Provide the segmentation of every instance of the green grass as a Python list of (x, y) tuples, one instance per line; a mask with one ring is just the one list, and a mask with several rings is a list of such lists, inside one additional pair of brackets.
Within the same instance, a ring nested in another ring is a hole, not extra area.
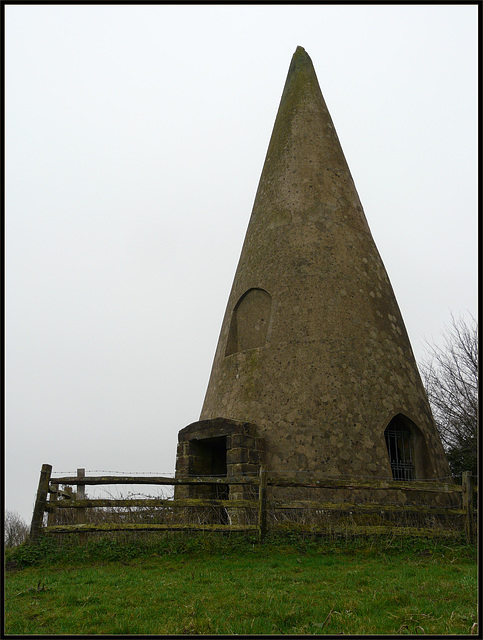
[(22, 547), (8, 553), (5, 586), (5, 633), (10, 634), (152, 634), (159, 635), (182, 634), (469, 634), (477, 618), (477, 567), (475, 547), (453, 541), (366, 539), (339, 541), (296, 536), (271, 538), (261, 545), (246, 536), (194, 535), (166, 535), (141, 538), (108, 538), (93, 540), (83, 547), (45, 540), (40, 548)]

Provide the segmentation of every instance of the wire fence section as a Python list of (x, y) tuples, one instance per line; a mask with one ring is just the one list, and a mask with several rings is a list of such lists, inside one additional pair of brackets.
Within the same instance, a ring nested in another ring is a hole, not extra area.
[(252, 531), (263, 540), (268, 530), (302, 531), (336, 535), (383, 533), (418, 535), (461, 535), (463, 530), (468, 540), (474, 540), (475, 519), (474, 515), (476, 484), (468, 471), (462, 475), (462, 484), (455, 483), (452, 478), (398, 481), (385, 478), (344, 476), (330, 477), (298, 473), (287, 475), (268, 471), (261, 467), (259, 474), (248, 474), (240, 477), (208, 476), (175, 477), (168, 475), (125, 474), (113, 472), (77, 470), (76, 474), (54, 476), (51, 465), (43, 464), (41, 472), (30, 532), (30, 541), (36, 543), (42, 534), (77, 534), (80, 544), (85, 543), (87, 534), (99, 533), (195, 530), (228, 532), (233, 531)]

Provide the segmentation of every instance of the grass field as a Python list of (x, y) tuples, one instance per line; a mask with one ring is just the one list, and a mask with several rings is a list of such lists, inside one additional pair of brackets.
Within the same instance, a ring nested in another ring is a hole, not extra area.
[(462, 542), (374, 538), (339, 540), (294, 536), (272, 537), (262, 544), (244, 535), (201, 535), (166, 534), (142, 538), (97, 538), (83, 546), (46, 540), (40, 547), (25, 546), (8, 552), (5, 585), (5, 634), (153, 634), (157, 635), (192, 634), (468, 634), (477, 632), (477, 569), (476, 548)]

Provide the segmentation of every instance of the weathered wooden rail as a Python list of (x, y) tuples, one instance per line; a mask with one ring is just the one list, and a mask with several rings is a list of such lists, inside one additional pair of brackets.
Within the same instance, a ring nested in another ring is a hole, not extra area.
[[(183, 530), (220, 531), (256, 531), (262, 540), (267, 532), (267, 511), (271, 509), (284, 510), (309, 509), (321, 512), (331, 511), (361, 513), (394, 513), (401, 512), (408, 513), (461, 516), (467, 539), (473, 540), (473, 497), (477, 487), (472, 485), (470, 472), (463, 473), (462, 484), (421, 481), (397, 481), (369, 479), (316, 478), (308, 480), (270, 475), (262, 468), (258, 477), (194, 477), (174, 478), (155, 476), (85, 476), (84, 469), (78, 469), (76, 476), (68, 476), (51, 479), (52, 466), (44, 463), (41, 472), (30, 532), (30, 541), (36, 542), (41, 534), (78, 533), (80, 543), (85, 542), (87, 532), (137, 531), (179, 531)], [(86, 523), (86, 510), (96, 508), (118, 508), (134, 507), (171, 509), (175, 508), (212, 507), (234, 510), (243, 508), (257, 510), (257, 524), (252, 524), (148, 523), (111, 522), (95, 523)], [(372, 503), (326, 502), (311, 500), (267, 500), (267, 486), (318, 489), (374, 490), (455, 494), (459, 496), (460, 508), (446, 508), (425, 506)], [(182, 485), (251, 485), (258, 488), (258, 499), (246, 500), (196, 498), (172, 499), (155, 498), (93, 499), (85, 498), (85, 487), (97, 485)], [(64, 509), (76, 509), (76, 524), (55, 524), (55, 514)], [(59, 491), (59, 485), (67, 487), (75, 484), (78, 488), (74, 499), (70, 490)], [(373, 527), (373, 532), (384, 532), (389, 527)], [(45, 511), (48, 515), (47, 527), (43, 525)]]

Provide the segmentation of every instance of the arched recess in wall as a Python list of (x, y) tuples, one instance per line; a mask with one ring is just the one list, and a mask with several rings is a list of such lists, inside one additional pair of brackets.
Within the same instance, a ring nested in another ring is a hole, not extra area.
[(267, 333), (271, 314), (272, 300), (271, 296), (266, 290), (258, 288), (251, 288), (242, 295), (235, 306), (232, 314), (225, 356), (250, 349), (264, 346), (267, 338)]
[(432, 476), (432, 471), (427, 447), (424, 435), (414, 422), (403, 414), (399, 413), (391, 419), (384, 433), (393, 479), (403, 481), (428, 478)]

